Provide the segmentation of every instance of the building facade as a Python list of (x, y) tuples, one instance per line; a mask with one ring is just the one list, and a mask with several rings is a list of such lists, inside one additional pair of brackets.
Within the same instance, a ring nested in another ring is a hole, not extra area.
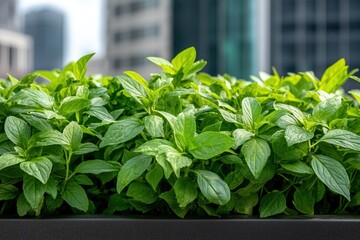
[[(288, 72), (314, 70), (315, 74), (320, 77), (326, 68), (341, 58), (345, 58), (350, 67), (355, 68), (360, 68), (360, 17), (358, 13), (360, 9), (360, 1), (356, 0), (272, 0), (271, 5), (271, 65), (276, 67), (281, 74), (285, 74)], [(357, 86), (355, 82), (348, 82), (347, 87)]]
[(51, 70), (55, 68), (62, 68), (64, 59), (64, 14), (56, 9), (48, 8), (42, 8), (33, 10), (27, 13), (25, 17), (25, 23), (24, 30), (26, 34), (32, 36), (34, 43), (34, 70)]
[(18, 26), (17, 0), (0, 0), (0, 69), (0, 77), (5, 78), (8, 73), (16, 77), (21, 77), (32, 70), (33, 63), (32, 62), (32, 49), (33, 43), (31, 37), (28, 36), (18, 31), (19, 27)]
[(109, 74), (120, 74), (124, 71), (130, 69), (145, 74), (159, 71), (157, 67), (148, 62), (145, 58), (149, 56), (157, 56), (169, 59), (181, 51), (195, 45), (199, 59), (205, 59), (208, 63), (205, 70), (212, 74), (227, 72), (238, 77), (245, 77), (255, 73), (260, 70), (267, 70), (268, 62), (267, 48), (263, 43), (266, 38), (262, 37), (268, 31), (261, 31), (255, 26), (263, 26), (268, 23), (267, 14), (261, 16), (257, 15), (267, 7), (267, 0), (197, 0), (107, 0), (107, 68)]
[(107, 73), (114, 75), (118, 75), (123, 73), (123, 71), (130, 70), (136, 71), (142, 74), (147, 74), (153, 72), (157, 72), (158, 68), (145, 59), (148, 56), (160, 56), (166, 58), (170, 57), (171, 48), (169, 39), (171, 38), (170, 24), (171, 16), (170, 11), (172, 2), (168, 0), (107, 0), (107, 36), (106, 43)]

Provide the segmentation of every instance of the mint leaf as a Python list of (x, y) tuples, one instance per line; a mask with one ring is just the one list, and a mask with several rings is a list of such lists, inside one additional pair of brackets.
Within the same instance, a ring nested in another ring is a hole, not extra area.
[(197, 174), (197, 182), (201, 192), (210, 202), (221, 205), (225, 205), (229, 200), (230, 202), (230, 190), (227, 184), (216, 174), (210, 171), (202, 170), (195, 170), (197, 171), (193, 171)]
[(218, 132), (214, 132), (208, 131), (200, 134), (195, 137), (194, 138), (189, 148), (189, 152), (196, 158), (206, 160), (214, 157), (218, 155), (219, 155), (232, 147), (235, 142), (232, 138), (229, 137), (224, 134)]
[(260, 216), (261, 218), (265, 218), (271, 216), (284, 212), (286, 208), (286, 199), (283, 193), (279, 192), (271, 192), (262, 197), (262, 198), (260, 202), (260, 208), (259, 206)]
[(287, 142), (288, 147), (292, 146), (295, 144), (305, 142), (313, 138), (315, 134), (307, 132), (304, 128), (295, 125), (291, 125), (287, 127), (285, 131), (285, 138)]
[(262, 172), (267, 162), (269, 156), (270, 156), (271, 152), (270, 148), (268, 144), (265, 140), (258, 138), (253, 138), (244, 143), (241, 149), (241, 151), (244, 156), (246, 162), (251, 172), (255, 178), (258, 178)]
[(29, 161), (27, 161), (20, 163), (20, 169), (27, 173), (28, 174), (38, 179), (41, 183), (46, 184), (49, 178), (52, 168), (53, 164), (52, 163), (48, 158), (44, 157), (36, 157), (38, 158), (34, 158)]
[(311, 165), (315, 173), (320, 180), (331, 190), (337, 193), (342, 195), (350, 201), (350, 182), (349, 177), (345, 169), (341, 163), (330, 157), (323, 155), (312, 155)]
[(61, 195), (62, 199), (66, 201), (70, 206), (84, 212), (87, 212), (89, 208), (89, 200), (85, 191), (80, 185), (73, 181), (68, 181), (64, 190), (63, 194)]
[(155, 115), (149, 115), (151, 116), (146, 116), (144, 119), (144, 123), (146, 131), (153, 137), (155, 138), (158, 137), (164, 137), (164, 127), (163, 129), (164, 122), (163, 118), (160, 117)]
[(27, 143), (30, 138), (31, 134), (31, 132), (30, 128), (25, 121), (16, 117), (10, 116), (6, 118), (5, 123), (4, 129), (7, 137), (16, 145), (20, 146), (25, 149), (27, 148)]
[(326, 133), (319, 141), (320, 142), (324, 142), (340, 146), (341, 147), (354, 150), (356, 151), (360, 151), (360, 136), (347, 130), (335, 129), (336, 130), (331, 130)]
[(241, 104), (242, 106), (242, 121), (244, 125), (250, 129), (255, 129), (255, 125), (262, 119), (261, 111), (262, 113), (262, 108), (258, 100), (254, 98), (250, 97), (245, 97), (247, 98), (244, 98)]
[(80, 173), (85, 173), (98, 174), (106, 172), (116, 172), (120, 170), (120, 167), (115, 164), (116, 163), (112, 163), (102, 160), (87, 160), (82, 162), (76, 167), (75, 172)]

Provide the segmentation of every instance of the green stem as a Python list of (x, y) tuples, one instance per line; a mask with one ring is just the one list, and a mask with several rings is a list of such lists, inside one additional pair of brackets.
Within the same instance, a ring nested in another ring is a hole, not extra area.
[(68, 155), (66, 154), (65, 153), (66, 157), (66, 170), (65, 183), (70, 179), (72, 175), (69, 178), (70, 164), (70, 163), (72, 155), (72, 151), (70, 150)]

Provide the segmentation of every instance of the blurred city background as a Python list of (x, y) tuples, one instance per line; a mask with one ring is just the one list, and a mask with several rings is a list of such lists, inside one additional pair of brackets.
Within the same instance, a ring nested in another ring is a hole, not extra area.
[[(195, 45), (199, 59), (205, 59), (208, 63), (205, 71), (211, 74), (226, 73), (241, 78), (249, 79), (249, 75), (256, 75), (260, 71), (271, 72), (271, 67), (275, 67), (280, 74), (311, 70), (320, 78), (325, 68), (341, 58), (345, 58), (351, 68), (360, 68), (360, 0), (354, 0), (61, 0), (0, 0), (0, 77), (6, 77), (6, 72), (19, 77), (33, 70), (50, 70), (54, 68), (61, 68), (70, 61), (74, 61), (86, 53), (97, 52), (89, 65), (89, 73), (120, 75), (124, 70), (133, 70), (143, 74), (160, 71), (145, 58), (148, 56), (157, 56), (169, 59), (185, 48)], [(346, 88), (357, 87), (356, 82), (348, 82)]]

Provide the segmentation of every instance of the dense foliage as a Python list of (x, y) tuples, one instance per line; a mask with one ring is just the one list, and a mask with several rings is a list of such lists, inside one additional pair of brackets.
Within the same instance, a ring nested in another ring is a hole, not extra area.
[[(360, 115), (359, 107), (360, 91), (354, 90), (347, 95), (339, 88), (350, 78), (357, 79), (341, 59), (326, 70), (320, 80), (311, 71), (280, 77), (275, 70), (272, 76), (261, 72), (259, 78), (253, 77), (253, 81), (238, 80), (227, 75), (211, 76), (205, 73), (198, 73), (206, 64), (204, 60), (196, 61), (196, 50), (189, 47), (170, 61), (150, 56), (148, 60), (163, 68), (161, 74), (153, 74), (148, 81), (135, 72), (125, 72), (126, 76), (86, 76), (86, 65), (92, 54), (83, 57), (60, 70), (35, 72), (19, 80), (11, 76), (0, 82), (0, 194), (1, 214), (48, 216), (73, 213), (124, 214), (145, 213), (151, 215), (168, 215), (175, 214), (180, 217), (203, 216), (221, 216), (242, 214), (266, 217), (278, 214), (359, 214), (360, 194)], [(49, 80), (48, 84), (39, 84), (34, 81), (39, 77)]]

